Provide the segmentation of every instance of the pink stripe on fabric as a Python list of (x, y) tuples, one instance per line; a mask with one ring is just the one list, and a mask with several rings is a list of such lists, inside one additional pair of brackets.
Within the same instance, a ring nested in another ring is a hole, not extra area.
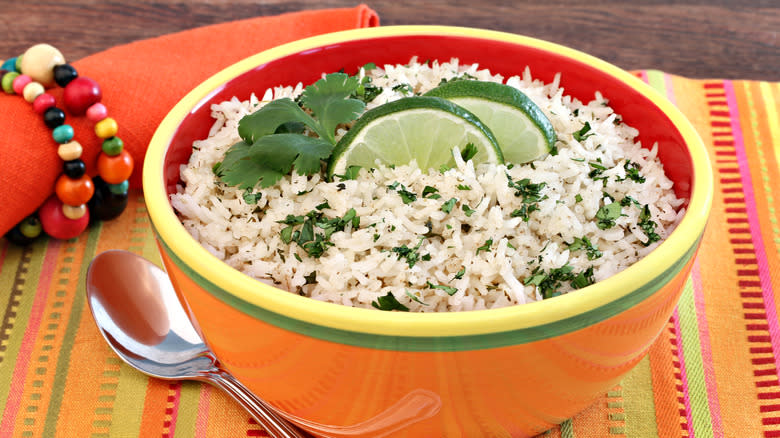
[(714, 438), (723, 438), (724, 434), (714, 369), (711, 344), (710, 341), (708, 324), (706, 317), (705, 301), (703, 293), (700, 266), (697, 258), (694, 262), (692, 270), (692, 279), (694, 298), (694, 303), (696, 311), (700, 342), (705, 384), (711, 419), (712, 432)]
[(29, 364), (35, 342), (43, 319), (49, 288), (53, 279), (59, 250), (62, 245), (61, 241), (53, 239), (48, 244), (42, 267), (34, 301), (31, 310), (26, 331), (22, 340), (15, 365), (7, 402), (0, 425), (0, 438), (11, 437), (14, 429), (13, 424), (19, 411)]
[(672, 319), (673, 321), (675, 332), (675, 347), (677, 351), (677, 355), (679, 360), (680, 378), (682, 387), (683, 397), (682, 401), (685, 407), (685, 413), (687, 426), (688, 438), (694, 438), (693, 415), (689, 395), (689, 391), (687, 375), (684, 355), (682, 341), (682, 333), (679, 321), (680, 316), (677, 308), (675, 308)]
[(208, 429), (208, 419), (212, 389), (211, 385), (203, 384), (200, 392), (196, 417), (195, 430), (195, 438), (207, 437)]
[(172, 402), (172, 411), (170, 415), (170, 420), (169, 428), (167, 433), (163, 434), (163, 437), (174, 437), (177, 421), (179, 405), (180, 405), (182, 382), (177, 382), (172, 384), (168, 387), (174, 390), (174, 398)]
[(780, 328), (769, 269), (769, 265), (762, 236), (760, 230), (759, 215), (755, 198), (755, 193), (751, 179), (751, 175), (739, 118), (739, 112), (733, 82), (724, 80), (724, 87), (729, 110), (731, 114), (730, 118), (739, 171), (744, 191), (744, 200), (746, 207), (750, 233), (755, 255), (757, 260), (759, 283), (762, 293), (773, 353), (776, 369), (780, 371), (780, 357), (778, 353), (780, 346)]

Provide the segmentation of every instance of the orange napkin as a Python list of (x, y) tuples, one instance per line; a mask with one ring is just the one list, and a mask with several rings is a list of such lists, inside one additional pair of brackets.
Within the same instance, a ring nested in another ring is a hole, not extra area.
[[(218, 24), (119, 46), (71, 63), (81, 75), (92, 78), (100, 84), (103, 94), (103, 102), (119, 125), (118, 135), (135, 160), (135, 170), (130, 180), (131, 187), (139, 187), (144, 154), (148, 143), (158, 124), (181, 97), (198, 84), (220, 70), (248, 56), (283, 43), (319, 34), (355, 28), (377, 26), (379, 21), (378, 15), (364, 4), (353, 8), (305, 11)], [(50, 131), (31, 107), (21, 96), (0, 93), (0, 236), (37, 209), (52, 192), (62, 166)], [(90, 174), (95, 175), (94, 165), (101, 143), (94, 133), (92, 124), (84, 117), (67, 117), (66, 122), (74, 127), (75, 137), (85, 148), (83, 159)], [(62, 107), (62, 88), (48, 90), (57, 98), (58, 106)]]

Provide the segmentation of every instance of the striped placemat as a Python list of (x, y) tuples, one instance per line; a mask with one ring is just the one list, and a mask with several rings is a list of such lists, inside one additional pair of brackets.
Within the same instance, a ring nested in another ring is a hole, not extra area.
[[(645, 359), (619, 384), (581, 414), (543, 435), (549, 437), (780, 437), (780, 385), (778, 381), (780, 334), (775, 291), (780, 290), (780, 231), (776, 188), (780, 188), (780, 83), (719, 80), (693, 80), (650, 70), (636, 73), (669, 98), (689, 117), (709, 148), (715, 175), (716, 192), (711, 219), (701, 249), (676, 311)], [(0, 239), (0, 437), (219, 437), (268, 436), (231, 399), (209, 386), (191, 382), (168, 382), (147, 378), (122, 363), (108, 348), (94, 325), (85, 301), (84, 280), (89, 260), (100, 251), (117, 248), (132, 251), (160, 263), (141, 193), (133, 192), (126, 212), (119, 219), (90, 228), (89, 232), (71, 241), (40, 241), (27, 248), (15, 247)]]

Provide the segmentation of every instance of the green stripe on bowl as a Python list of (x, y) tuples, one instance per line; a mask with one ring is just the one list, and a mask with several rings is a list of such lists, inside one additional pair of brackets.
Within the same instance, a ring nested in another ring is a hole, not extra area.
[(444, 336), (398, 336), (364, 333), (338, 329), (299, 320), (274, 312), (241, 299), (225, 291), (193, 270), (180, 259), (158, 235), (161, 246), (173, 262), (190, 278), (203, 289), (219, 300), (248, 315), (283, 329), (322, 340), (360, 347), (385, 350), (417, 352), (436, 352), (465, 351), (495, 348), (528, 343), (554, 337), (575, 331), (605, 320), (630, 308), (652, 295), (679, 273), (694, 256), (702, 235), (697, 238), (697, 242), (679, 259), (661, 274), (640, 286), (633, 292), (607, 304), (575, 316), (541, 325), (502, 332), (474, 335)]

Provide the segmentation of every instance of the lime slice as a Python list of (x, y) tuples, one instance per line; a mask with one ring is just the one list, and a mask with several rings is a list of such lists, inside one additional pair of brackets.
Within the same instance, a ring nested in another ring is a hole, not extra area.
[(347, 168), (354, 165), (366, 168), (376, 167), (377, 162), (386, 165), (403, 165), (415, 160), (420, 169), (438, 169), (443, 165), (454, 166), (452, 151), (457, 146), (462, 152), (470, 142), (477, 151), (471, 160), (476, 164), (487, 162), (503, 164), (503, 157), (494, 136), (476, 116), (459, 106), (441, 98), (416, 96), (404, 98), (379, 106), (364, 113), (337, 144), (328, 165), (328, 176), (345, 174)]
[(440, 97), (451, 101), (475, 114), (494, 134), (499, 144), (506, 162), (519, 164), (543, 158), (554, 148), (557, 137), (553, 127), (549, 120), (539, 107), (524, 94), (513, 87), (499, 83), (467, 80), (445, 83), (430, 91), (425, 95)]

